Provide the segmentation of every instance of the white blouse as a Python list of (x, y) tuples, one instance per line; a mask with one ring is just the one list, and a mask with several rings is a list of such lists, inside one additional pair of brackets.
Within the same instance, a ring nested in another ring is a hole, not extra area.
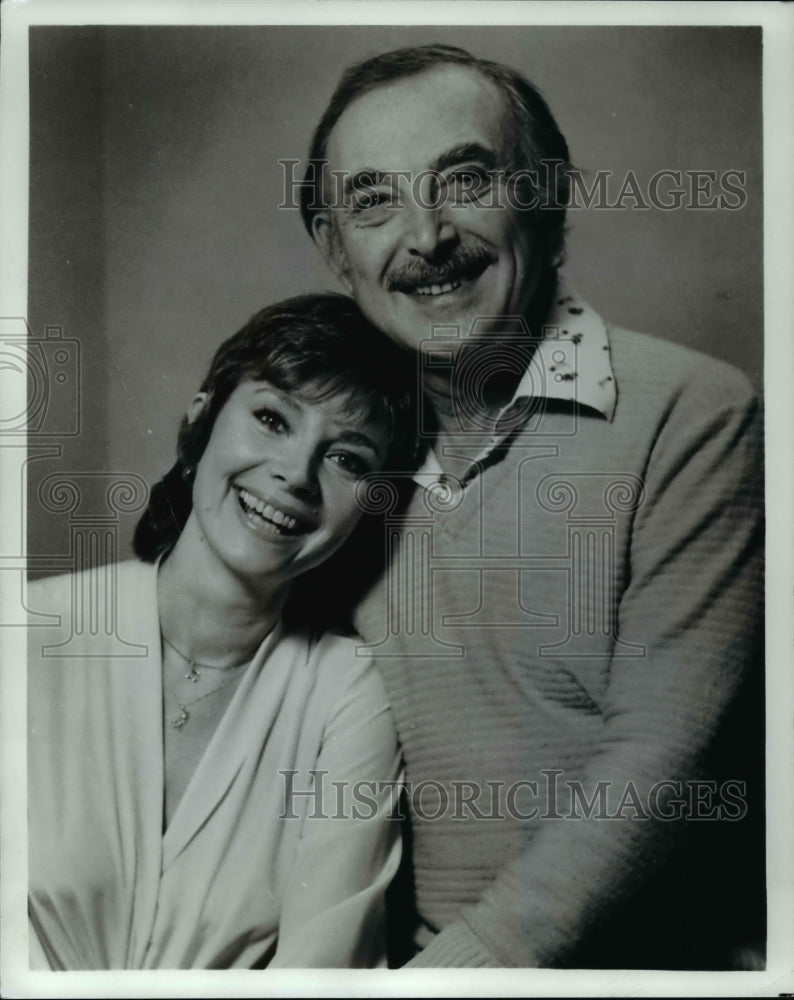
[[(384, 964), (383, 896), (400, 860), (399, 828), (391, 816), (400, 756), (383, 684), (369, 659), (356, 657), (355, 640), (328, 633), (318, 639), (277, 629), (266, 638), (239, 684), (164, 833), (164, 764), (162, 724), (162, 664), (154, 566), (133, 562), (118, 565), (111, 589), (86, 575), (54, 577), (29, 586), (30, 612), (61, 615), (61, 625), (31, 627), (28, 678), (29, 732), (29, 902), (32, 969), (197, 969), (281, 967), (362, 967)], [(111, 639), (91, 628), (82, 597), (102, 592), (111, 590), (117, 613)]]

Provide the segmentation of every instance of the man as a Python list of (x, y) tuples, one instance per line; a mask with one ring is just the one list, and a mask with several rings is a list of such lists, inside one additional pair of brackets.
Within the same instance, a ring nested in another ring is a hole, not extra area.
[[(559, 276), (570, 165), (566, 142), (539, 93), (517, 73), (454, 48), (435, 45), (387, 53), (346, 71), (315, 133), (301, 199), (304, 222), (331, 266), (371, 320), (418, 357), (427, 402), (421, 427), (431, 447), (406, 511), (387, 513), (387, 570), (370, 588), (358, 609), (357, 626), (387, 681), (407, 767), (418, 925), (411, 964), (419, 966), (580, 966), (717, 968), (741, 965), (737, 950), (759, 936), (763, 873), (758, 841), (750, 839), (759, 785), (744, 782), (764, 745), (747, 734), (755, 716), (748, 700), (763, 669), (758, 646), (761, 589), (760, 418), (747, 379), (726, 365), (680, 347), (607, 325)], [(723, 753), (737, 702), (745, 708), (745, 740), (735, 762)], [(708, 852), (733, 850), (710, 867)], [(730, 870), (740, 849), (743, 869)]]

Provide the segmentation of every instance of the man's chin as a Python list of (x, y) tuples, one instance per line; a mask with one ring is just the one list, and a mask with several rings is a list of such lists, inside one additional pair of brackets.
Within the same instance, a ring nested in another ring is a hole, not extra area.
[[(458, 338), (463, 339), (468, 337), (475, 322), (479, 317), (492, 314), (482, 303), (479, 296), (472, 294), (463, 295), (453, 292), (434, 295), (410, 294), (404, 295), (405, 307), (400, 314), (410, 317), (409, 323), (405, 324), (406, 329), (409, 325), (415, 330), (421, 327), (424, 336), (430, 336), (434, 327), (438, 326), (458, 328)], [(445, 330), (441, 335), (448, 338), (452, 335), (450, 330)]]
[[(445, 294), (434, 296), (400, 292), (392, 292), (389, 303), (359, 303), (371, 322), (399, 345), (414, 351), (423, 350), (424, 341), (465, 340), (471, 335), (476, 323), (478, 328), (482, 323), (483, 318), (497, 315), (493, 307), (483, 303), (480, 295), (460, 296)], [(442, 326), (443, 330), (433, 329)]]

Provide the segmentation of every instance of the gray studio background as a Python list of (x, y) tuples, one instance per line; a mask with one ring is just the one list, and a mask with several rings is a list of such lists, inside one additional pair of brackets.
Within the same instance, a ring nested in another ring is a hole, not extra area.
[[(50, 472), (134, 472), (150, 483), (172, 464), (177, 424), (218, 343), (267, 302), (305, 291), (335, 288), (294, 211), (277, 210), (283, 184), (279, 158), (304, 159), (310, 133), (345, 65), (391, 47), (441, 40), (522, 69), (541, 87), (567, 136), (575, 163), (586, 170), (633, 171), (644, 182), (657, 170), (744, 170), (749, 200), (741, 211), (574, 211), (569, 216), (568, 274), (582, 294), (610, 320), (706, 351), (739, 366), (759, 386), (763, 375), (761, 41), (759, 29), (728, 28), (470, 27), (264, 27), (44, 27), (30, 29), (31, 114), (29, 324), (36, 337), (53, 324), (80, 343), (82, 366), (80, 434), (63, 440), (62, 456), (28, 462), (30, 554), (66, 554), (70, 548), (68, 516), (43, 509), (37, 486)], [(102, 511), (105, 484), (83, 476), (83, 512)], [(121, 556), (127, 556), (136, 515), (120, 516)], [(74, 405), (64, 394), (52, 406)]]

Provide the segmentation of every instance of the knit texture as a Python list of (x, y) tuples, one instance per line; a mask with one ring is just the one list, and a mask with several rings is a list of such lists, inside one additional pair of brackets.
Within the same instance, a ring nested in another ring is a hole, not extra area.
[[(762, 444), (759, 406), (745, 377), (712, 358), (640, 334), (611, 328), (609, 335), (619, 400), (612, 422), (584, 408), (548, 404), (470, 484), (458, 505), (417, 491), (405, 515), (386, 525), (391, 567), (360, 606), (356, 624), (385, 678), (404, 750), (409, 784), (416, 900), (420, 917), (437, 935), (412, 964), (424, 966), (563, 965), (636, 890), (666, 877), (664, 867), (691, 824), (666, 820), (688, 781), (709, 774), (711, 746), (748, 671), (762, 669), (757, 642), (762, 603)], [(720, 787), (682, 809), (716, 818), (723, 807)], [(628, 967), (631, 947), (627, 937), (624, 958), (614, 939), (615, 965)]]

